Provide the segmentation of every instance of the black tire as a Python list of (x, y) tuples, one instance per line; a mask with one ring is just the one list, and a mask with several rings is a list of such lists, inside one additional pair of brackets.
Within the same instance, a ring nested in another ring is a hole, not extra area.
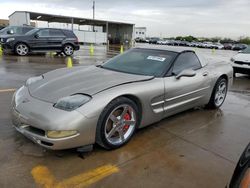
[[(134, 134), (136, 130), (138, 127), (140, 119), (140, 115), (139, 110), (135, 102), (125, 97), (119, 97), (110, 102), (104, 109), (99, 118), (97, 126), (96, 135), (96, 143), (107, 150), (116, 149), (124, 145), (129, 142), (129, 141)], [(106, 122), (113, 111), (115, 109), (121, 105), (128, 105), (133, 108), (134, 111), (136, 115), (135, 126), (135, 127), (130, 135), (125, 141), (125, 142), (118, 144), (113, 144), (109, 142), (105, 135), (106, 130), (105, 129)]]
[(65, 55), (68, 56), (72, 56), (74, 53), (74, 48), (71, 44), (67, 44), (63, 46), (63, 50), (62, 50)]
[(27, 45), (23, 43), (18, 43), (17, 45), (16, 43), (15, 49), (15, 53), (20, 56), (26, 56), (28, 54), (29, 50), (29, 49), (28, 45)]
[[(227, 79), (221, 77), (221, 78), (218, 79), (215, 85), (211, 96), (210, 99), (209, 103), (206, 106), (206, 108), (211, 109), (216, 109), (220, 107), (221, 107), (225, 100), (227, 94), (228, 88), (228, 83)], [(222, 102), (220, 103), (222, 104), (216, 104), (215, 99), (216, 101), (216, 91), (217, 93), (219, 86), (223, 83), (225, 83), (226, 87), (225, 96)]]

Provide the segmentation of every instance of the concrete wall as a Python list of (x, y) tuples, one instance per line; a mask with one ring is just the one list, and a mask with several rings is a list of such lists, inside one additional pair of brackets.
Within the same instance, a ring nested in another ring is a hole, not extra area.
[(100, 44), (107, 43), (107, 33), (97, 32), (84, 31), (74, 30), (75, 35), (78, 37), (79, 42), (86, 43), (91, 43)]
[(135, 27), (135, 38), (139, 38), (146, 39), (146, 27)]
[(25, 12), (17, 12), (13, 13), (13, 14), (9, 16), (9, 25), (12, 26), (17, 26), (30, 25), (30, 14)]

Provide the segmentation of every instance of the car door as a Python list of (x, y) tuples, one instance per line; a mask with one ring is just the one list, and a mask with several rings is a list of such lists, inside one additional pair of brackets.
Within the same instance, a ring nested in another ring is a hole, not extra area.
[(49, 48), (48, 41), (49, 43), (49, 29), (42, 29), (40, 30), (34, 34), (32, 38), (30, 39), (29, 43), (33, 50), (48, 50)]
[(63, 41), (66, 37), (62, 31), (58, 29), (50, 29), (49, 32), (50, 37), (49, 38), (49, 45), (50, 49), (55, 50), (60, 50), (62, 49)]
[[(179, 55), (173, 65), (168, 76), (164, 78), (165, 91), (164, 114), (165, 116), (169, 116), (174, 114), (202, 104), (207, 101), (207, 94), (210, 90), (210, 83), (209, 74), (205, 67), (202, 66), (198, 58), (195, 53), (191, 52), (184, 52)], [(195, 75), (189, 76), (191, 75), (181, 76), (180, 78), (176, 78), (185, 70), (189, 70), (191, 69), (195, 71)]]

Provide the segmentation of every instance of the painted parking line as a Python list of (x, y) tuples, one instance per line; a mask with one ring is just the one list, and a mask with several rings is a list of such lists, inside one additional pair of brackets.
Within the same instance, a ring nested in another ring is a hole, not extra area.
[(0, 89), (0, 93), (9, 92), (15, 92), (17, 90), (15, 89)]
[(58, 182), (54, 176), (49, 170), (46, 166), (38, 166), (32, 169), (31, 173), (36, 183), (41, 186), (45, 188), (55, 188), (76, 187), (85, 187), (90, 185), (114, 173), (115, 173), (119, 172), (119, 168), (113, 165), (105, 165), (87, 172), (80, 174), (70, 178), (64, 180), (60, 182)]

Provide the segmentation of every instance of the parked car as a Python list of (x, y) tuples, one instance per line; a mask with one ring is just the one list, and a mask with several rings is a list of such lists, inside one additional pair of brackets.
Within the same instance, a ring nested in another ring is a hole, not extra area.
[(218, 43), (213, 43), (213, 48), (215, 49), (219, 49), (220, 50), (224, 49), (224, 45), (220, 44), (222, 43), (216, 42)]
[(159, 121), (174, 114), (199, 106), (206, 106), (213, 109), (219, 108), (223, 103), (226, 97), (228, 89), (232, 82), (233, 72), (231, 65), (227, 63), (214, 64), (214, 63), (209, 64), (193, 51), (177, 49), (172, 49), (172, 51), (157, 47), (158, 48), (134, 48), (109, 60), (103, 64), (96, 66), (86, 66), (71, 68), (72, 69), (65, 68), (46, 73), (40, 76), (31, 78), (27, 80), (24, 86), (17, 90), (13, 97), (11, 108), (12, 120), (15, 127), (18, 131), (40, 145), (50, 149), (59, 149), (76, 148), (84, 146), (90, 146), (96, 143), (107, 149), (114, 149), (122, 146), (130, 140), (138, 128), (142, 128)]
[(142, 38), (139, 38), (139, 37), (134, 40), (138, 43), (146, 43), (146, 39)]
[(236, 44), (232, 46), (232, 50), (237, 51), (243, 50), (247, 48), (247, 45), (243, 44)]
[(241, 51), (232, 58), (231, 59), (231, 63), (233, 67), (234, 71), (234, 74), (237, 73), (247, 74), (250, 75), (250, 48), (249, 45), (246, 49)]
[(212, 42), (203, 42), (203, 47), (205, 48), (209, 48), (210, 49), (214, 48), (214, 46)]
[(241, 156), (234, 171), (234, 172), (229, 185), (228, 188), (249, 188), (250, 186), (250, 142), (249, 144), (244, 151)]
[(157, 41), (161, 40), (158, 38), (152, 38), (149, 40), (149, 44), (157, 44)]
[(230, 43), (224, 43), (224, 49), (227, 50), (232, 50), (233, 45)]
[(25, 56), (26, 55), (30, 52), (45, 52), (50, 51), (63, 52), (65, 55), (69, 56), (73, 54), (75, 50), (79, 50), (79, 45), (78, 40), (75, 34), (70, 30), (61, 29), (47, 28), (39, 28), (41, 29), (36, 28), (28, 32), (24, 35), (16, 35), (6, 36), (1, 38), (1, 43), (4, 51), (8, 51), (13, 52), (21, 56)]
[(168, 41), (166, 40), (160, 40), (156, 42), (158, 43), (156, 44), (164, 45), (168, 45)]
[(31, 30), (35, 28), (31, 26), (9, 26), (5, 27), (6, 28), (0, 30), (0, 38), (3, 37), (5, 37), (7, 35), (23, 35), (30, 31)]
[(0, 31), (6, 27), (4, 26), (0, 26)]

